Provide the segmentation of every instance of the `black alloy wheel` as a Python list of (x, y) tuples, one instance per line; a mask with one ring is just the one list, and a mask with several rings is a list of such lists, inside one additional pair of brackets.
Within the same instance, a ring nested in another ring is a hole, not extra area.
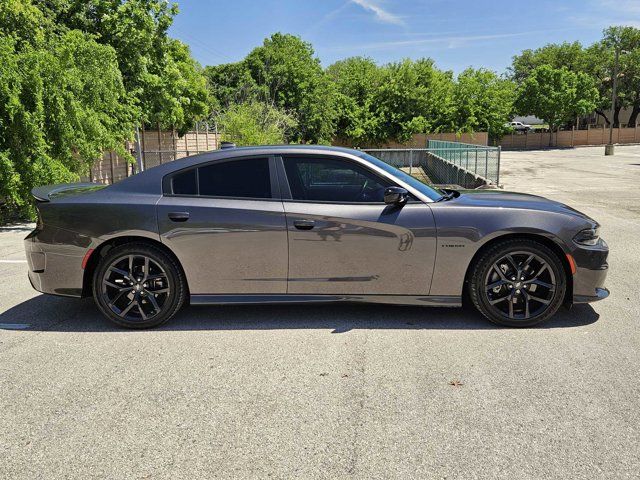
[(93, 288), (94, 298), (102, 313), (115, 323), (130, 328), (147, 328), (157, 326), (166, 322), (174, 315), (183, 303), (186, 295), (185, 282), (175, 260), (161, 250), (147, 244), (131, 244), (113, 248), (101, 261), (94, 275)]
[(556, 312), (563, 300), (566, 288), (566, 274), (558, 256), (546, 246), (532, 240), (509, 240), (491, 247), (476, 263), (471, 279), (470, 290), (472, 300), (477, 309), (490, 320), (496, 323), (509, 326), (531, 326), (548, 318)]

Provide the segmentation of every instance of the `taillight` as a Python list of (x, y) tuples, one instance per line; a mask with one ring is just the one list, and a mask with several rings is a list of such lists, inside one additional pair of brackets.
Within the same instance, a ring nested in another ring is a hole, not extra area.
[(37, 216), (36, 221), (36, 230), (43, 230), (44, 224), (43, 226), (42, 216), (39, 209), (36, 207)]

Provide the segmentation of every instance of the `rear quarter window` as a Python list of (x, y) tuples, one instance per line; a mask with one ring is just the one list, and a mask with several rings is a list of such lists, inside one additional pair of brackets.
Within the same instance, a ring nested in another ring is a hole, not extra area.
[(197, 195), (197, 183), (196, 185), (197, 178), (196, 173), (196, 169), (192, 169), (173, 176), (172, 181), (172, 193), (178, 195)]

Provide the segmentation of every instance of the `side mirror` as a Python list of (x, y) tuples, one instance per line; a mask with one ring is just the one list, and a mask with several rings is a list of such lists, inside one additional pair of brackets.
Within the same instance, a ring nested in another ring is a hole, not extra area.
[(385, 188), (384, 194), (384, 203), (389, 204), (401, 205), (407, 202), (409, 194), (407, 190), (401, 187), (393, 186)]

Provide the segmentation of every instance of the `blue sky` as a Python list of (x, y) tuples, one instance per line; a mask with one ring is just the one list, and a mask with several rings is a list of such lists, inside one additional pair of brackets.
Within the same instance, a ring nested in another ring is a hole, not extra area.
[(578, 40), (586, 44), (599, 40), (603, 28), (614, 23), (640, 27), (640, 0), (514, 0), (510, 1), (464, 0), (238, 0), (228, 1), (178, 0), (180, 10), (170, 34), (190, 45), (195, 58), (205, 66), (241, 60), (250, 50), (261, 44), (264, 38), (277, 31), (295, 34), (311, 42), (324, 67), (341, 58), (359, 55), (368, 56), (381, 63), (408, 58), (432, 57), (440, 68), (452, 70), (457, 73), (469, 66), (490, 68), (502, 74), (510, 63), (512, 56), (527, 48), (535, 48), (547, 43)]

